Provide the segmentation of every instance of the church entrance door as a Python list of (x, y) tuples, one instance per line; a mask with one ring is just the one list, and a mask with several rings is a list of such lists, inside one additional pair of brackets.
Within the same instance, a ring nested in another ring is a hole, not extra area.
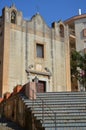
[(39, 81), (37, 84), (37, 91), (38, 93), (42, 93), (46, 92), (46, 82), (44, 81)]

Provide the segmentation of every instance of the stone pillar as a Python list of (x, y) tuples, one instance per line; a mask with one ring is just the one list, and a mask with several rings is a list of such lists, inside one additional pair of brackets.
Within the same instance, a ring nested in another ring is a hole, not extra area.
[(32, 100), (36, 99), (36, 83), (34, 82), (30, 82), (26, 85), (25, 90), (25, 92), (26, 96), (30, 99), (34, 99)]
[(69, 38), (69, 31), (68, 26), (66, 26), (65, 33), (65, 48), (66, 58), (65, 56), (66, 62), (66, 87), (67, 85), (66, 91), (71, 91), (71, 78), (70, 65), (70, 45), (69, 41), (70, 43)]

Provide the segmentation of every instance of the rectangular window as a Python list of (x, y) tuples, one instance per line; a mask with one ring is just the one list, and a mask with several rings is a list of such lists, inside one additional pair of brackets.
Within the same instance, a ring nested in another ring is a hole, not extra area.
[(44, 58), (44, 45), (40, 44), (36, 44), (36, 47), (37, 57), (42, 58)]

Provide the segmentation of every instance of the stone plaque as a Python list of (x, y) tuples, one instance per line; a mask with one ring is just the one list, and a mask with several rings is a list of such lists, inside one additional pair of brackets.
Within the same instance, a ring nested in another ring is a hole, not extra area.
[(37, 64), (36, 66), (36, 70), (41, 71), (42, 69), (42, 65), (41, 64)]

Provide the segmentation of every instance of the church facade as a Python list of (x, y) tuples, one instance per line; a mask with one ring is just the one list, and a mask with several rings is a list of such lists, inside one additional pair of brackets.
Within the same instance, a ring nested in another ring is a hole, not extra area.
[(85, 37), (86, 15), (80, 15), (69, 19), (63, 22), (61, 21), (52, 23), (52, 26), (50, 27), (49, 28), (42, 17), (39, 13), (35, 14), (30, 20), (24, 20), (22, 12), (18, 11), (15, 6), (11, 6), (9, 9), (9, 7), (5, 7), (2, 11), (2, 15), (0, 18), (0, 93), (1, 97), (7, 91), (11, 92), (15, 86), (20, 84), (23, 85), (27, 83), (28, 82), (33, 82), (37, 79), (37, 91), (40, 92), (70, 91), (77, 90), (78, 92), (78, 87), (73, 88), (71, 84), (70, 63), (70, 51), (72, 47), (77, 49), (78, 50), (82, 49), (83, 50), (85, 46)]

